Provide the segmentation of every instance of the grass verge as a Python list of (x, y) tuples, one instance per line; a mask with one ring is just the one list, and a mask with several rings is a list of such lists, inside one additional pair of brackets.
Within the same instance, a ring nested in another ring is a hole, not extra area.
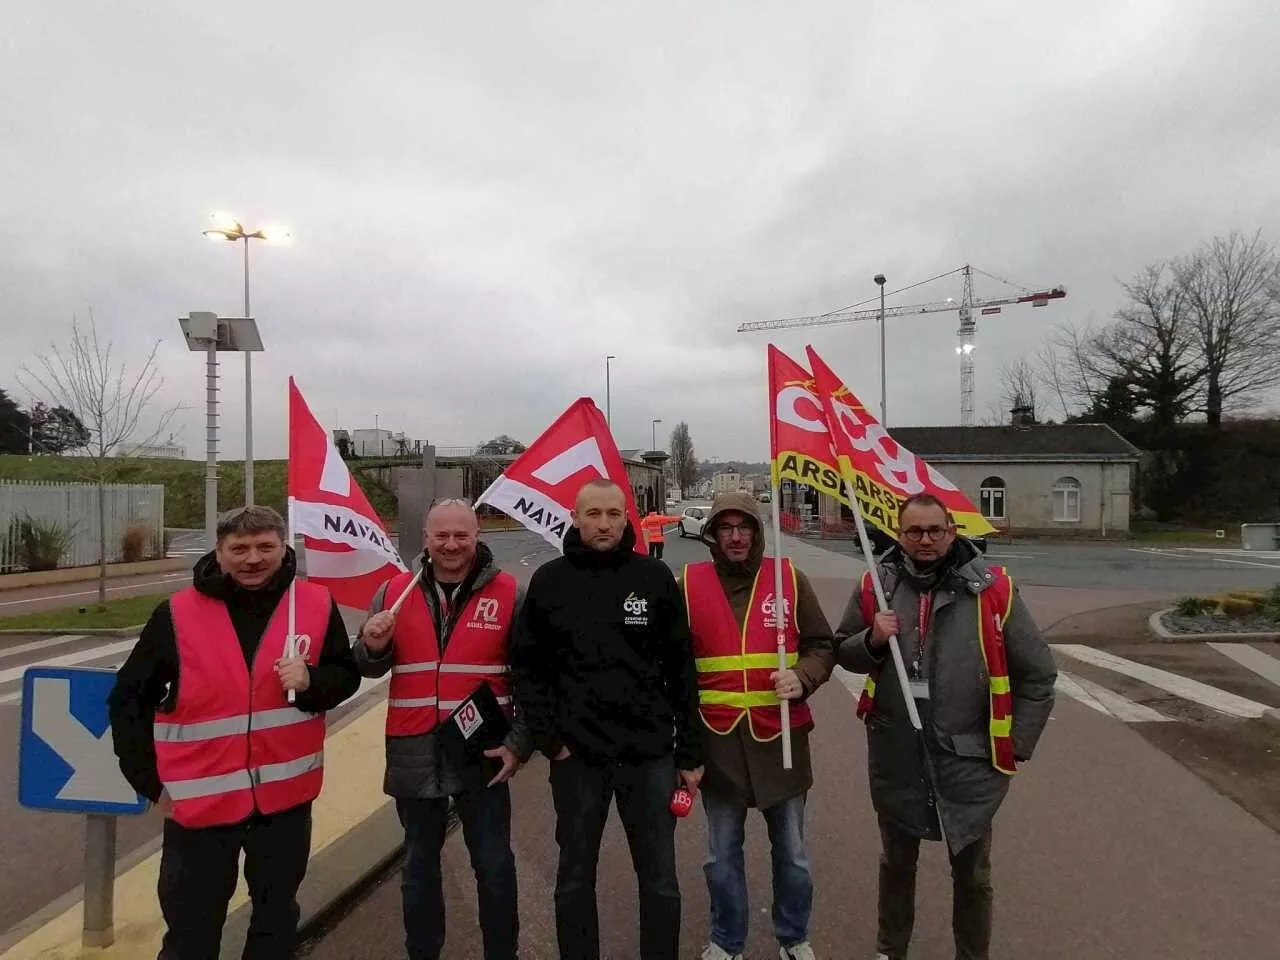
[(69, 607), (29, 614), (0, 618), (0, 629), (12, 630), (31, 629), (64, 629), (70, 633), (83, 629), (98, 629), (119, 628), (145, 623), (159, 603), (169, 598), (170, 594), (163, 593), (108, 600), (105, 605), (88, 604), (82, 607)]

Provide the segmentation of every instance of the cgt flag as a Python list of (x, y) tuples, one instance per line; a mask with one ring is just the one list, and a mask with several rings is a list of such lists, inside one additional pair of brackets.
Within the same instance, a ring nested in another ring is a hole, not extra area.
[(631, 526), (636, 536), (636, 551), (644, 554), (646, 550), (627, 472), (604, 417), (589, 397), (577, 400), (504, 471), (477, 500), (477, 506), (483, 503), (498, 508), (560, 549), (571, 524), (571, 513), (578, 490), (590, 480), (602, 478), (615, 481), (624, 491)]
[(967, 536), (979, 536), (994, 532), (994, 528), (959, 489), (932, 467), (896, 442), (845, 386), (811, 347), (807, 347), (807, 354), (845, 481), (853, 489), (865, 519), (890, 536), (897, 537), (897, 509), (902, 499), (926, 491), (937, 497), (953, 515), (959, 532)]
[(774, 487), (780, 486), (785, 479), (809, 486), (852, 507), (843, 487), (839, 464), (835, 454), (822, 402), (817, 392), (813, 374), (770, 343), (768, 350), (768, 369), (770, 400), (770, 452)]
[(406, 569), (375, 511), (353, 478), (328, 434), (313, 416), (292, 377), (290, 380), (288, 493), (295, 532), (303, 537), (307, 579), (327, 587), (339, 605), (367, 609), (378, 587), (395, 574)]

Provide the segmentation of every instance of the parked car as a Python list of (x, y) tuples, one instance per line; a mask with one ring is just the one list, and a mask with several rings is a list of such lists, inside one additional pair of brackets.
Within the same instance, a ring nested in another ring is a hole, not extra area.
[(677, 501), (672, 498), (667, 498), (665, 501), (665, 508), (673, 508), (677, 506)]
[(767, 503), (771, 502), (771, 493), (767, 491), (760, 494), (757, 500), (762, 503)]
[(701, 536), (710, 510), (704, 507), (686, 507), (680, 516), (679, 527), (680, 538), (692, 537), (696, 538)]

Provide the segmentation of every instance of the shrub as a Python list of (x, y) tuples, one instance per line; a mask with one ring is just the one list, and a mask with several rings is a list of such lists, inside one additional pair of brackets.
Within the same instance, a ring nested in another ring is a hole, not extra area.
[(1179, 616), (1190, 617), (1200, 616), (1214, 612), (1217, 607), (1217, 603), (1209, 598), (1190, 596), (1179, 599), (1173, 608)]
[(1229, 597), (1223, 601), (1221, 606), (1223, 614), (1230, 618), (1241, 618), (1253, 615), (1257, 610), (1254, 602), (1250, 600), (1245, 600)]
[(22, 518), (13, 518), (11, 534), (15, 544), (18, 563), (30, 571), (42, 571), (56, 569), (70, 546), (72, 538), (71, 531), (54, 521), (47, 521), (34, 518), (28, 514)]
[(144, 524), (132, 524), (123, 532), (121, 539), (122, 560), (127, 563), (137, 562), (150, 557), (153, 552), (153, 533), (152, 528)]
[(1263, 616), (1280, 623), (1280, 584), (1277, 584), (1268, 592), (1264, 598), (1259, 611)]

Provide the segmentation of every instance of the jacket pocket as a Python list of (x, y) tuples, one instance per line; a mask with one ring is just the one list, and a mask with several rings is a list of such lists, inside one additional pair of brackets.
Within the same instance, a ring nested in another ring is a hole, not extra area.
[(990, 745), (988, 736), (982, 733), (960, 733), (950, 736), (952, 752), (961, 757), (976, 758), (986, 758), (990, 756)]

